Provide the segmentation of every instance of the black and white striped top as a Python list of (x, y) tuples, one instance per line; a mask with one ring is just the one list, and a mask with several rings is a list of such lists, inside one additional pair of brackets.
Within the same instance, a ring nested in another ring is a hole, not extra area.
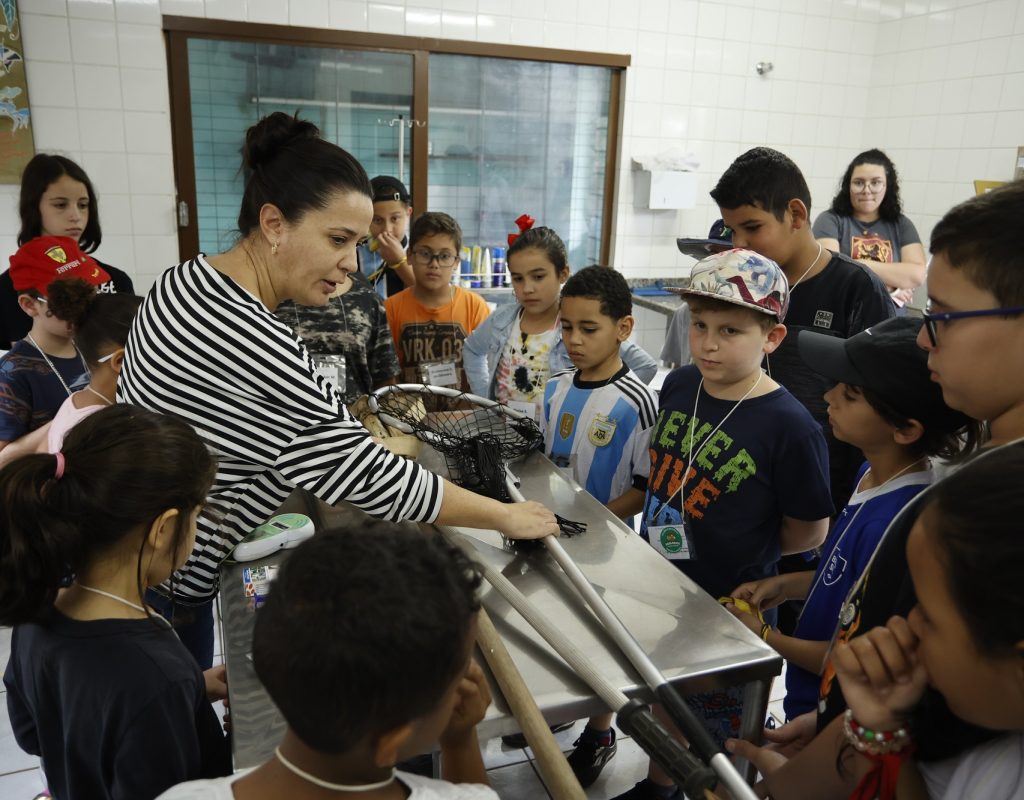
[(203, 255), (165, 271), (149, 292), (132, 327), (118, 389), (118, 400), (181, 417), (192, 424), (218, 457), (218, 469), (209, 502), (221, 516), (217, 523), (200, 518), (193, 554), (176, 577), (178, 594), (186, 601), (208, 598), (217, 591), (219, 564), (250, 530), (269, 519), (296, 485), (332, 504), (344, 499), (376, 517), (432, 522), (441, 508), (442, 479), (374, 443), (364, 428), (352, 418), (332, 387), (316, 375), (305, 347), (258, 299), (210, 265)]

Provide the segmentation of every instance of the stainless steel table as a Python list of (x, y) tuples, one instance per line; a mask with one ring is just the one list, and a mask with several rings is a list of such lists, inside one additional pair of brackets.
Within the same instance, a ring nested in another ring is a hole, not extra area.
[[(685, 694), (733, 684), (746, 687), (742, 735), (757, 741), (765, 718), (770, 680), (781, 672), (782, 659), (586, 492), (567, 478), (546, 458), (537, 453), (512, 468), (521, 477), (523, 494), (574, 520), (587, 523), (588, 531), (584, 536), (562, 539), (562, 544), (663, 673)], [(650, 694), (566, 578), (543, 548), (522, 552), (506, 552), (498, 532), (459, 528), (482, 559), (501, 571), (583, 651), (610, 680), (628, 695), (650, 699)], [(256, 679), (250, 655), (253, 615), (243, 594), (242, 565), (224, 565), (220, 597), (223, 651), (227, 665), (236, 770), (266, 761), (283, 734), (284, 722)], [(582, 718), (606, 710), (592, 692), (495, 591), (485, 584), (482, 601), (549, 723)], [(497, 690), (493, 691), (495, 702), (479, 729), (481, 740), (519, 730)], [(332, 509), (327, 525), (356, 521), (363, 513), (351, 508)], [(244, 565), (280, 564), (285, 554)]]

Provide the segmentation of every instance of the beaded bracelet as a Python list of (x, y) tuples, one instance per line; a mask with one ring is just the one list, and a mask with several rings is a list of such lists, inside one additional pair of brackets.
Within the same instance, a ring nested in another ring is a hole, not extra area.
[(852, 710), (848, 709), (844, 714), (843, 723), (844, 734), (850, 744), (860, 752), (872, 756), (877, 756), (898, 753), (909, 747), (911, 743), (910, 732), (904, 727), (889, 731), (875, 731), (867, 728), (857, 722), (853, 715)]

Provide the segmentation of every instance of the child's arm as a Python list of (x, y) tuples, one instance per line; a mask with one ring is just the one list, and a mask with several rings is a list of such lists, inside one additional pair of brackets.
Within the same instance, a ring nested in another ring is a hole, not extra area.
[[(783, 634), (775, 628), (771, 628), (764, 640), (775, 650), (789, 662), (815, 674), (821, 674), (830, 643), (826, 641), (804, 640)], [(741, 610), (731, 603), (725, 607), (758, 636), (762, 636), (763, 623), (753, 614)]]
[(0, 467), (24, 455), (47, 452), (47, 438), (51, 423), (47, 422), (46, 424), (10, 442), (0, 442)]
[(645, 492), (634, 487), (630, 487), (620, 496), (611, 500), (606, 504), (606, 508), (617, 517), (621, 519), (627, 519), (642, 511), (645, 497)]
[(442, 777), (452, 783), (464, 783), (489, 784), (476, 734), (476, 726), (484, 717), (491, 700), (490, 693), (481, 668), (473, 659), (458, 689), (459, 697), (447, 727), (440, 737), (440, 744), (442, 760)]
[(780, 532), (780, 539), (781, 553), (785, 555), (805, 552), (821, 545), (828, 534), (829, 518), (810, 521), (800, 520), (784, 515)]
[(490, 387), (490, 377), (487, 359), (487, 343), (491, 335), (491, 329), (493, 325), (493, 317), (488, 317), (466, 338), (463, 348), (463, 364), (470, 386), (471, 393), (490, 399), (489, 391)]
[(760, 610), (771, 609), (788, 600), (802, 600), (806, 598), (815, 574), (813, 569), (804, 571), (782, 574), (759, 580), (746, 582), (735, 588), (731, 593), (732, 598), (742, 599)]

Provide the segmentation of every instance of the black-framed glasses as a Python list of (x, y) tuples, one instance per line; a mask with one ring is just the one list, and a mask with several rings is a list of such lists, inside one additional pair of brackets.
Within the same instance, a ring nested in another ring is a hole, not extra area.
[(935, 314), (923, 312), (924, 325), (927, 331), (932, 347), (937, 347), (938, 323), (959, 319), (979, 317), (1002, 316), (1006, 317), (1024, 315), (1024, 306), (954, 312), (946, 312)]
[(421, 266), (429, 266), (435, 259), (440, 267), (445, 268), (453, 266), (458, 259), (458, 256), (448, 251), (443, 251), (435, 253), (425, 248), (416, 248), (411, 251), (414, 260)]

